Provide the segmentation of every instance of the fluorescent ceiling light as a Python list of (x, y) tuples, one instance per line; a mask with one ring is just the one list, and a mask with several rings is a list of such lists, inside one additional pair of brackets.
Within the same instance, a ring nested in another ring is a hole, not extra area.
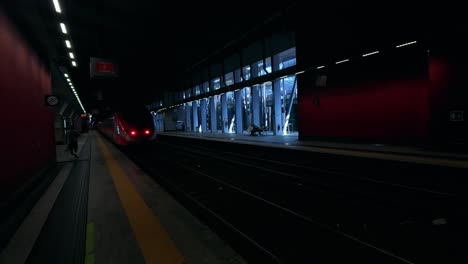
[(402, 44), (396, 46), (396, 48), (399, 48), (405, 46), (411, 45), (417, 43), (417, 41), (414, 41), (410, 42)]
[(53, 2), (55, 9), (57, 13), (61, 13), (61, 10), (60, 5), (58, 1), (59, 0), (53, 0)]
[(346, 60), (342, 60), (335, 62), (335, 64), (339, 64), (342, 63), (347, 62), (350, 60), (348, 59), (344, 59)]
[(363, 54), (362, 57), (370, 56), (371, 55), (377, 54), (380, 52), (378, 51), (373, 51), (375, 52), (366, 53), (368, 54)]
[(67, 34), (67, 30), (65, 24), (64, 23), (60, 23), (60, 25), (61, 29), (64, 34)]

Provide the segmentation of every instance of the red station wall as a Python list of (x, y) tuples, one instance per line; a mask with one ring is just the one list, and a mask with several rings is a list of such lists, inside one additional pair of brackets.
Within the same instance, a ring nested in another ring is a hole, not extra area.
[[(327, 77), (327, 85), (323, 87), (315, 87), (315, 76), (303, 76), (298, 79), (299, 97), (299, 129), (300, 137), (304, 139), (333, 139), (359, 141), (386, 142), (390, 141), (395, 142), (426, 142), (429, 137), (430, 103), (430, 88), (428, 75), (427, 58), (419, 55), (409, 59), (406, 52), (399, 57), (394, 54), (379, 54), (367, 61), (362, 59), (356, 62), (351, 62), (347, 65), (333, 65), (331, 69), (322, 73)], [(404, 68), (401, 72), (400, 65)]]
[(53, 111), (44, 104), (44, 96), (51, 93), (51, 82), (49, 74), (6, 17), (0, 11), (0, 111), (2, 118), (0, 133), (1, 146), (0, 151), (0, 167), (2, 171), (0, 175), (0, 200), (4, 201), (10, 195), (17, 190), (50, 161), (55, 158), (55, 149), (53, 125)]

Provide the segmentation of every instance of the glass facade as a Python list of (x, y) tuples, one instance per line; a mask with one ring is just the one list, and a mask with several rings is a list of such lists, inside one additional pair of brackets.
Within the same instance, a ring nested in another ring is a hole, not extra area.
[(273, 95), (272, 82), (264, 82), (260, 87), (260, 105), (259, 103), (260, 110), (259, 108), (260, 116), (260, 127), (263, 127), (264, 130), (269, 131), (273, 131), (273, 118), (272, 114), (273, 108)]
[[(292, 74), (281, 77), (268, 79), (272, 72), (279, 71), (292, 67), (296, 65), (296, 49), (293, 47), (266, 58), (241, 67), (179, 92), (171, 94), (173, 98), (177, 101), (213, 91), (218, 91), (215, 95), (181, 105), (179, 115), (184, 115), (176, 119), (186, 121), (187, 130), (191, 127), (190, 131), (199, 132), (224, 133), (237, 133), (236, 123), (243, 134), (249, 134), (248, 129), (252, 123), (263, 128), (266, 134), (275, 135), (283, 135), (297, 133), (298, 129), (297, 108), (297, 88), (296, 75)], [(231, 90), (224, 93), (218, 90), (223, 87), (229, 87), (235, 85)], [(162, 100), (151, 105), (162, 106)], [(241, 86), (244, 81), (249, 81), (249, 86)], [(258, 77), (262, 77), (261, 81), (255, 81)], [(242, 113), (236, 113), (237, 108)], [(236, 121), (236, 116), (242, 120)], [(236, 88), (238, 92), (231, 91)], [(158, 116), (163, 116), (164, 111)]]
[(206, 113), (206, 132), (212, 132), (211, 125), (211, 115), (210, 106), (211, 102), (210, 98), (204, 98), (206, 105), (205, 109)]
[(250, 87), (246, 87), (241, 90), (242, 106), (242, 113), (243, 123), (242, 121), (243, 128), (246, 133), (248, 133), (248, 128), (253, 121), (252, 114), (251, 89)]
[(269, 57), (265, 59), (265, 67), (263, 60), (258, 61), (256, 64), (257, 69), (257, 73), (256, 76), (262, 76), (272, 72), (271, 58)]
[(202, 100), (197, 100), (196, 103), (196, 109), (194, 110), (196, 114), (197, 118), (197, 125), (196, 132), (202, 132), (202, 117), (201, 104)]
[(282, 109), (284, 109), (282, 115), (282, 119), (284, 124), (283, 127), (283, 133), (288, 134), (294, 132), (298, 130), (297, 109), (297, 90), (296, 75), (291, 75), (280, 79), (280, 85), (282, 93), (281, 98)]
[(212, 83), (211, 87), (215, 90), (218, 90), (221, 86), (221, 80), (218, 76), (218, 78), (212, 79)]
[(251, 76), (250, 73), (251, 69), (250, 65), (243, 67), (243, 76), (244, 80), (249, 80)]
[(202, 91), (205, 93), (209, 92), (209, 83), (208, 82), (204, 82), (202, 87)]
[(228, 133), (234, 133), (236, 132), (235, 117), (235, 101), (234, 92), (227, 92), (227, 97), (226, 95), (227, 101), (227, 108), (228, 128)]
[(284, 51), (274, 56), (275, 65), (275, 69), (280, 70), (291, 67), (296, 65), (296, 48), (294, 47), (292, 48)]
[(216, 110), (216, 123), (217, 127), (214, 130), (214, 131), (219, 132), (221, 132), (223, 127), (222, 109), (221, 102), (221, 96), (219, 95), (215, 95), (214, 98), (215, 98)]
[(230, 86), (230, 85), (234, 84), (234, 76), (233, 72), (232, 72), (225, 74), (224, 80), (226, 85), (226, 86)]

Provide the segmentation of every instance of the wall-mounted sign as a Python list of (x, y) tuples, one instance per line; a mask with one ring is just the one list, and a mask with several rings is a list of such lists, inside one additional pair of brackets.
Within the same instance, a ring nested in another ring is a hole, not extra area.
[(90, 77), (93, 78), (114, 78), (118, 76), (118, 67), (114, 60), (107, 59), (90, 57)]
[(96, 73), (115, 73), (115, 70), (114, 63), (110, 62), (96, 62), (96, 63), (95, 67)]
[(326, 87), (327, 83), (327, 76), (325, 75), (319, 75), (319, 77), (318, 75), (315, 83), (316, 87)]
[(59, 104), (59, 102), (60, 102), (58, 97), (54, 95), (48, 95), (46, 96), (45, 97), (45, 101), (46, 105), (51, 106), (55, 106)]
[(464, 111), (450, 111), (450, 121), (457, 122), (464, 121)]

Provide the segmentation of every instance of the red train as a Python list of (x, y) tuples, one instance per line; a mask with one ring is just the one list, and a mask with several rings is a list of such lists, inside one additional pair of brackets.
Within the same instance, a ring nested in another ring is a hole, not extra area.
[(132, 110), (119, 111), (115, 112), (112, 116), (99, 123), (97, 129), (109, 139), (118, 145), (125, 146), (146, 143), (154, 140), (156, 136), (153, 119), (151, 115), (148, 111), (144, 110), (130, 109)]

